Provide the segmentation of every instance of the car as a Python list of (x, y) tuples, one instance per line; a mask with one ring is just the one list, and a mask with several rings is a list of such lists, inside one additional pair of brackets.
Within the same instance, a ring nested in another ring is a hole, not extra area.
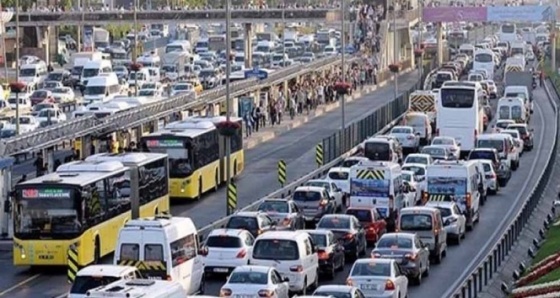
[(303, 230), (306, 232), (312, 237), (314, 244), (318, 248), (319, 270), (321, 273), (325, 274), (331, 279), (335, 278), (336, 271), (343, 271), (346, 260), (344, 248), (339, 241), (336, 241), (333, 231), (321, 229), (316, 229), (314, 230)]
[(410, 163), (415, 163), (420, 164), (429, 165), (433, 163), (433, 158), (428, 154), (416, 153), (412, 153), (414, 154), (408, 154), (403, 163), (405, 164)]
[(220, 291), (220, 297), (263, 297), (286, 298), (290, 298), (289, 291), (288, 278), (282, 277), (278, 271), (272, 267), (265, 266), (245, 265), (236, 267), (229, 276), (226, 282), (222, 287)]
[(404, 233), (389, 233), (384, 235), (378, 242), (376, 246), (371, 253), (371, 257), (375, 259), (386, 258), (396, 261), (400, 268), (407, 277), (413, 280), (416, 284), (420, 284), (423, 277), (427, 277), (429, 275), (430, 267), (430, 253), (428, 247), (424, 244), (422, 242), (419, 236), (413, 233)]
[(421, 195), (422, 191), (426, 191), (426, 186), (427, 182), (426, 180), (422, 181), (420, 181), (416, 180), (416, 177), (414, 173), (415, 172), (409, 171), (404, 170), (400, 172), (403, 179), (403, 183), (406, 182), (408, 183), (412, 191), (412, 188), (416, 190), (416, 194), (415, 196), (416, 200), (414, 203), (414, 205), (418, 203), (421, 198)]
[(458, 159), (460, 158), (460, 152), (461, 150), (460, 143), (457, 142), (455, 138), (451, 137), (443, 136), (438, 136), (433, 139), (431, 145), (435, 145), (445, 147), (449, 149), (454, 156)]
[(336, 184), (339, 189), (347, 196), (350, 192), (350, 187), (349, 174), (350, 170), (349, 167), (332, 167), (334, 168), (330, 168), (328, 173), (327, 174), (327, 180), (329, 180)]
[(142, 89), (138, 91), (138, 96), (142, 97), (146, 97), (150, 98), (159, 99), (163, 98), (163, 94), (160, 90), (156, 89)]
[(63, 82), (55, 81), (45, 81), (42, 85), (42, 89), (51, 91), (56, 88), (64, 87), (62, 83)]
[(484, 169), (485, 180), (486, 182), (486, 187), (488, 194), (493, 195), (495, 195), (499, 190), (499, 184), (497, 178), (497, 176), (492, 163), (490, 160), (480, 160), (481, 163)]
[(75, 94), (71, 87), (61, 87), (59, 88), (55, 88), (51, 90), (53, 96), (56, 103), (61, 103), (70, 102), (75, 100)]
[(303, 212), (305, 220), (309, 222), (318, 222), (325, 214), (332, 214), (336, 212), (336, 206), (335, 199), (329, 196), (328, 191), (324, 187), (308, 186), (301, 186), (296, 188), (292, 195), (292, 199), (297, 205), (299, 209)]
[(495, 99), (498, 98), (498, 90), (497, 86), (493, 80), (484, 80), (488, 87), (487, 93), (488, 91), (489, 96), (491, 99)]
[(290, 200), (282, 199), (265, 199), (258, 206), (257, 210), (266, 213), (276, 224), (277, 230), (287, 229), (292, 230), (305, 229), (305, 220), (303, 216), (303, 212), (299, 208), (294, 201)]
[(519, 124), (511, 123), (505, 128), (508, 129), (515, 129), (520, 133), (521, 137), (524, 142), (524, 149), (528, 151), (532, 150), (534, 146), (534, 142), (533, 129), (530, 129), (527, 124)]
[(344, 192), (331, 180), (327, 179), (313, 179), (306, 182), (304, 186), (322, 187), (326, 189), (330, 197), (333, 198), (336, 205), (336, 212), (341, 211), (343, 205), (345, 205), (346, 200), (346, 196)]
[(56, 109), (58, 108), (56, 104), (52, 103), (40, 103), (34, 106), (33, 107), (31, 113), (32, 116), (37, 116), (41, 110), (46, 109)]
[(506, 129), (508, 126), (517, 123), (513, 120), (509, 119), (500, 119), (502, 120), (497, 120), (496, 123), (493, 128), (495, 128), (492, 130), (496, 133), (502, 132), (501, 131), (501, 130)]
[(408, 296), (408, 279), (403, 271), (402, 272), (396, 260), (392, 259), (375, 258), (373, 259), (362, 259), (356, 260), (351, 269), (347, 279), (347, 284), (359, 288), (363, 293), (365, 297), (372, 298), (402, 298)]
[(48, 109), (43, 109), (37, 114), (36, 118), (39, 123), (45, 122), (58, 123), (62, 122), (67, 120), (66, 115), (60, 109), (56, 108), (46, 108)]
[(455, 156), (450, 150), (447, 146), (435, 145), (430, 145), (422, 148), (420, 152), (421, 153), (430, 155), (434, 160), (456, 160)]
[(493, 167), (496, 172), (499, 187), (505, 187), (512, 175), (512, 171), (509, 167), (505, 161), (500, 161), (497, 150), (494, 148), (477, 148), (470, 151), (467, 160), (488, 160), (492, 163)]
[(195, 94), (195, 90), (194, 86), (190, 83), (186, 82), (180, 82), (172, 85), (171, 88), (170, 96), (174, 96), (182, 94)]
[[(19, 119), (19, 123), (20, 133), (25, 133), (33, 131), (41, 126), (40, 125), (40, 124), (36, 118), (32, 116), (28, 115), (21, 115)], [(4, 129), (14, 128), (15, 130), (16, 126), (16, 118), (14, 118), (10, 120), (10, 124), (6, 125)]]
[(365, 231), (357, 218), (353, 215), (339, 214), (330, 214), (322, 217), (317, 224), (316, 229), (326, 229), (333, 232), (336, 240), (341, 242), (344, 247), (346, 255), (357, 259), (366, 254), (367, 244)]
[(361, 290), (356, 287), (345, 285), (321, 285), (313, 292), (313, 296), (330, 296), (336, 298), (364, 298), (365, 296), (361, 291)]
[(362, 207), (349, 207), (345, 213), (356, 217), (364, 229), (366, 234), (366, 240), (369, 246), (373, 246), (383, 234), (387, 232), (387, 223), (378, 212), (376, 208)]
[(42, 89), (41, 89), (33, 92), (30, 97), (31, 102), (32, 106), (42, 102), (55, 102), (53, 94), (50, 90)]
[(255, 237), (267, 231), (274, 230), (276, 229), (276, 224), (266, 213), (251, 211), (243, 211), (234, 214), (229, 218), (227, 222), (224, 226), (224, 228), (229, 229), (243, 229), (247, 230)]
[(419, 147), (420, 142), (419, 133), (414, 133), (414, 128), (410, 126), (394, 126), (391, 130), (389, 135), (395, 137), (399, 142), (405, 154), (413, 152), (417, 152)]
[(506, 129), (501, 131), (502, 134), (506, 134), (510, 135), (513, 139), (515, 147), (514, 146), (513, 150), (518, 151), (516, 155), (521, 156), (523, 155), (524, 147), (525, 149), (523, 138), (522, 140), (521, 135), (518, 130), (514, 129)]
[(249, 231), (241, 229), (216, 229), (211, 231), (200, 249), (200, 253), (204, 267), (204, 271), (206, 275), (219, 274), (226, 274), (231, 272), (238, 266), (242, 266), (248, 264), (249, 256), (255, 239)]
[(417, 163), (418, 164), (402, 164), (401, 169), (406, 171), (410, 171), (414, 173), (416, 179), (414, 180), (421, 182), (426, 180), (426, 175), (427, 167), (426, 165)]
[(448, 241), (454, 241), (455, 244), (459, 245), (461, 241), (465, 237), (466, 233), (466, 217), (462, 213), (459, 207), (456, 202), (452, 202), (446, 201), (443, 202), (439, 201), (429, 201), (425, 206), (436, 208), (440, 210), (443, 221), (444, 228), (447, 232), (448, 236)]

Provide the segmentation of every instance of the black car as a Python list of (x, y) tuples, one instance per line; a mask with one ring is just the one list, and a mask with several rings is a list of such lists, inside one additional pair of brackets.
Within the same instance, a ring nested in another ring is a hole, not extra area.
[(314, 244), (318, 247), (319, 267), (319, 271), (327, 276), (331, 279), (335, 277), (335, 271), (343, 271), (345, 262), (345, 252), (344, 248), (339, 241), (336, 241), (335, 236), (330, 230), (303, 230), (306, 232), (313, 238)]
[(478, 148), (471, 150), (468, 156), (467, 160), (480, 160), (478, 159), (490, 160), (492, 163), (497, 176), (500, 187), (505, 187), (512, 175), (511, 170), (506, 163), (502, 163), (499, 158), (497, 150), (494, 148)]
[(337, 241), (338, 241), (343, 245), (346, 255), (351, 257), (357, 259), (361, 256), (365, 255), (366, 251), (367, 243), (365, 231), (358, 219), (352, 215), (329, 214), (322, 217), (320, 221), (317, 224), (317, 229), (324, 229), (332, 231)]
[(224, 226), (224, 228), (231, 229), (243, 229), (249, 231), (255, 238), (259, 235), (267, 231), (274, 230), (276, 229), (276, 224), (267, 214), (260, 212), (240, 212), (231, 216), (228, 221)]

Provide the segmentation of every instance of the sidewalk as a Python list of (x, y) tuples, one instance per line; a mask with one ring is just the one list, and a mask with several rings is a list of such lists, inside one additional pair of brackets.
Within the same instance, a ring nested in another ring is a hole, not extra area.
[[(253, 148), (263, 143), (271, 140), (282, 134), (305, 124), (313, 119), (340, 107), (340, 101), (336, 101), (331, 103), (319, 106), (315, 111), (311, 111), (308, 116), (305, 112), (302, 114), (296, 115), (292, 121), (286, 112), (283, 116), (283, 121), (278, 125), (272, 126), (268, 125), (257, 132), (253, 132), (251, 136), (244, 138), (244, 148), (245, 150)], [(366, 86), (361, 90), (355, 90), (351, 96), (346, 96), (345, 101), (347, 103), (359, 99), (363, 96), (377, 90), (393, 80), (388, 79), (375, 86)], [(409, 69), (398, 76), (400, 77), (414, 70)]]

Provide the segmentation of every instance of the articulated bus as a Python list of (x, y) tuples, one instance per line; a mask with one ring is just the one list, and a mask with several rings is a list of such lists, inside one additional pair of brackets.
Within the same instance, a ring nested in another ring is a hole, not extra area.
[[(143, 151), (165, 153), (169, 155), (170, 167), (170, 197), (175, 198), (200, 200), (204, 192), (217, 189), (226, 179), (226, 163), (225, 138), (219, 134), (216, 128), (216, 124), (225, 120), (225, 117), (209, 117), (198, 116), (167, 124), (164, 129), (142, 137), (140, 144)], [(230, 167), (232, 177), (239, 175), (244, 167), (244, 157), (242, 129), (238, 129), (231, 139), (231, 163)], [(232, 118), (231, 121), (237, 122), (241, 126), (243, 121), (239, 118)]]
[[(67, 266), (67, 251), (72, 244), (76, 247), (78, 254), (78, 262), (80, 266), (96, 263), (104, 256), (112, 253), (115, 249), (119, 231), (131, 217), (131, 199), (139, 199), (140, 217), (150, 217), (159, 212), (169, 212), (168, 161), (166, 154), (142, 153), (124, 153), (116, 155), (92, 156), (89, 160), (72, 162), (59, 166), (56, 172), (23, 182), (15, 186), (14, 197), (14, 243), (13, 260), (15, 266)], [(138, 170), (140, 198), (131, 198), (130, 170)]]
[(437, 101), (437, 114), (436, 119), (437, 125), (436, 134), (440, 136), (445, 136), (454, 137), (461, 146), (461, 156), (466, 156), (471, 150), (475, 148), (476, 138), (484, 132), (484, 112), (480, 102), (484, 99), (483, 90), (479, 82), (457, 81), (449, 81), (444, 83), (439, 92), (439, 100)]

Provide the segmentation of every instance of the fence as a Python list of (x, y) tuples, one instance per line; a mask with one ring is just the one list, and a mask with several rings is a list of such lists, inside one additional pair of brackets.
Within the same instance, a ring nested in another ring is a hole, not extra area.
[[(499, 273), (498, 271), (502, 264), (507, 261), (507, 256), (513, 248), (524, 227), (528, 222), (534, 209), (537, 206), (546, 187), (551, 173), (555, 164), (559, 133), (557, 123), (555, 130), (553, 148), (549, 153), (547, 165), (530, 195), (516, 215), (512, 219), (502, 235), (495, 243), (489, 252), (476, 266), (470, 273), (453, 284), (443, 297), (464, 298), (472, 298), (477, 297), (479, 292), (492, 281), (492, 278)], [(554, 109), (556, 117), (558, 118), (558, 108), (547, 88), (548, 97)], [(556, 84), (552, 84), (554, 87), (553, 94), (559, 95)]]

